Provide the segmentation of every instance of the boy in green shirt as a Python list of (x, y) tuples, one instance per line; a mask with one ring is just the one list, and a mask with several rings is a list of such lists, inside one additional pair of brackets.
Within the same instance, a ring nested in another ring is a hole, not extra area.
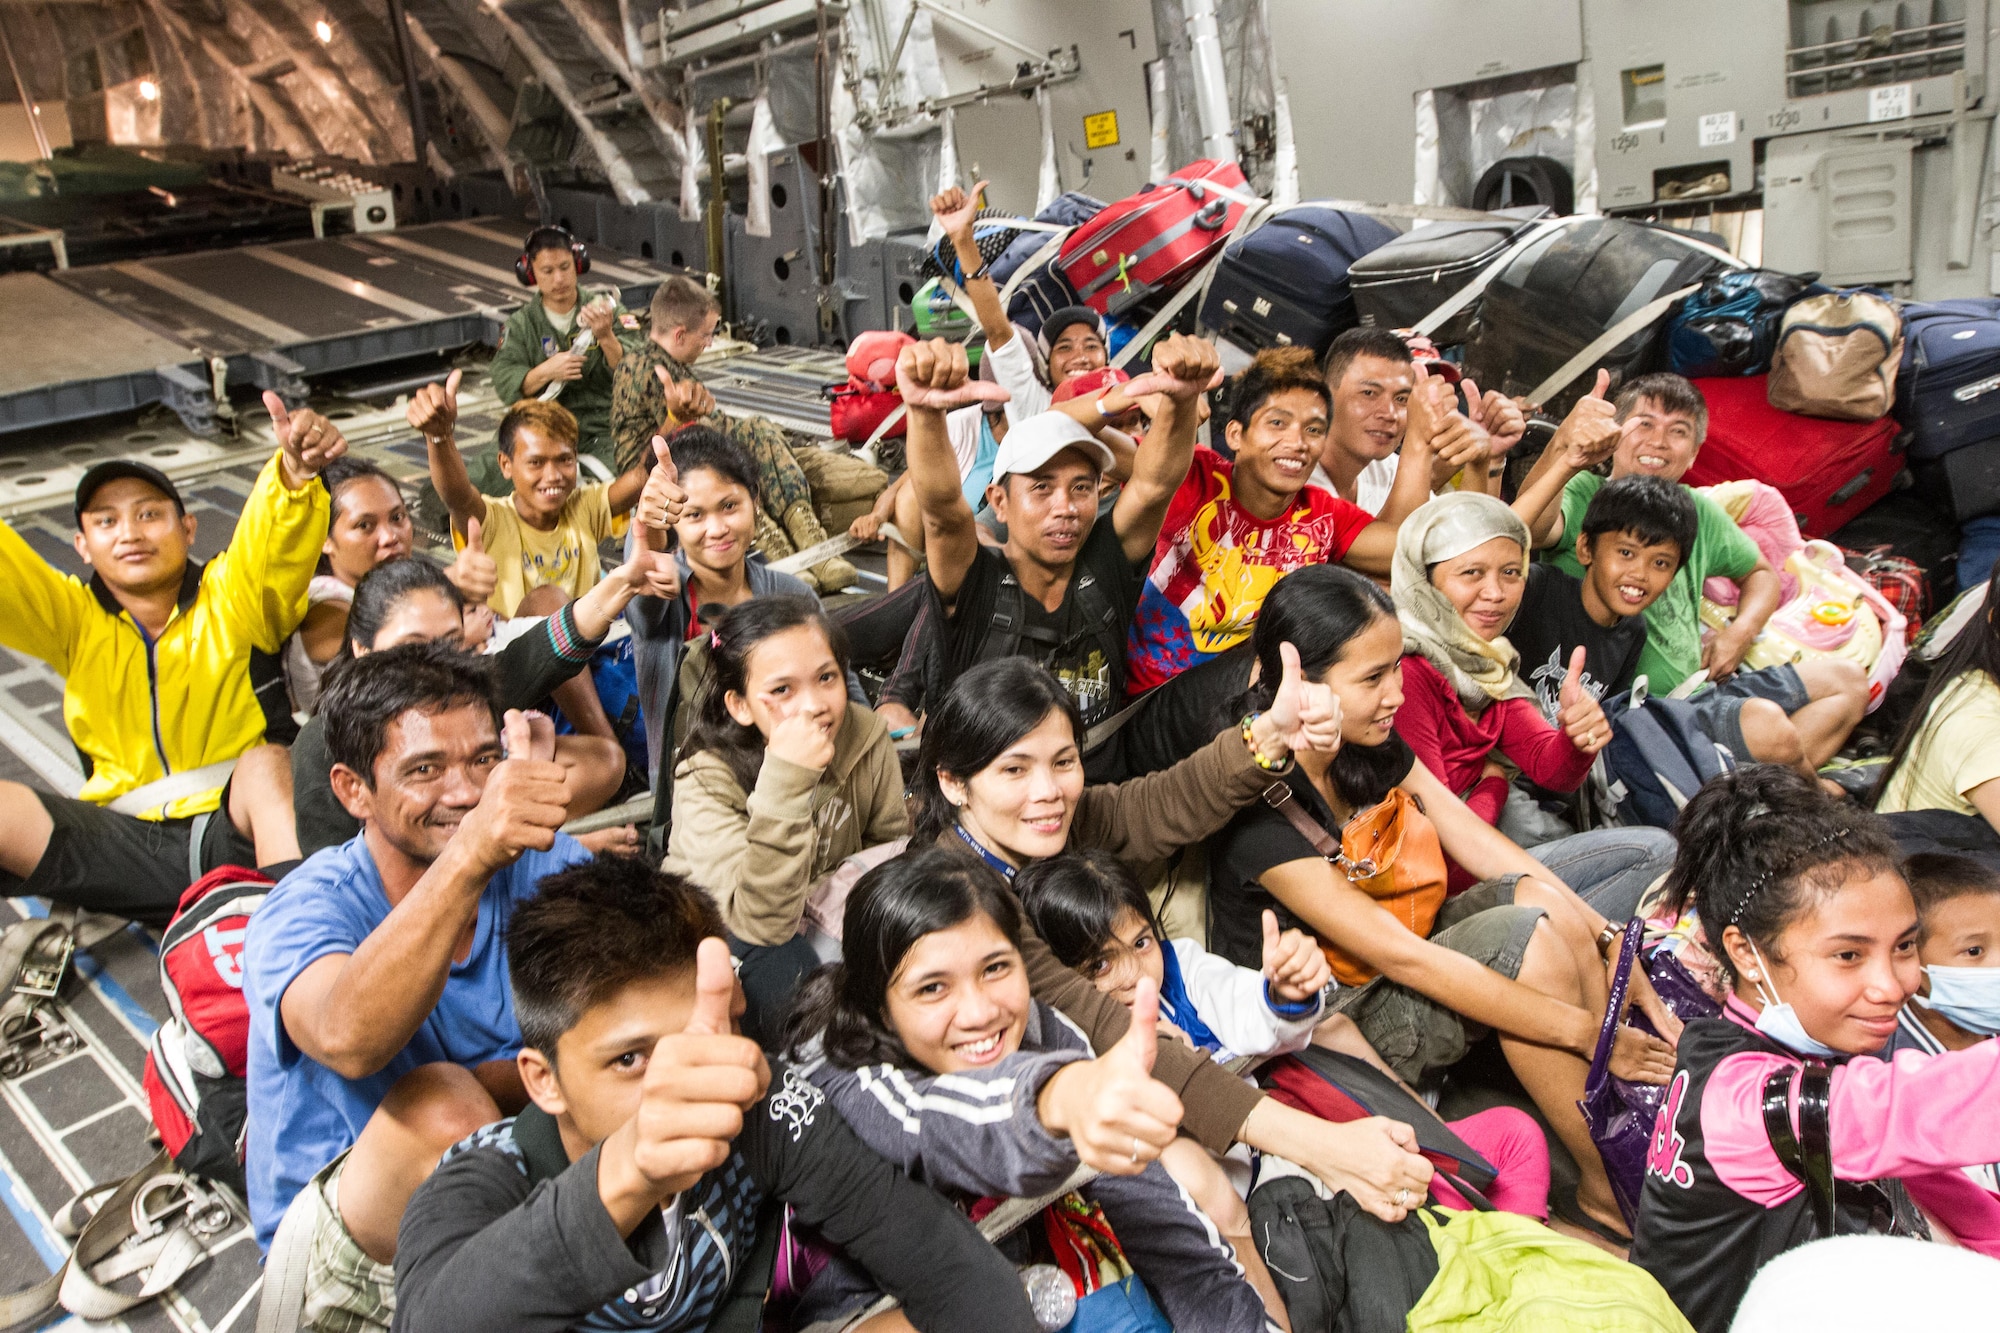
[[(1647, 645), (1639, 666), (1654, 694), (1668, 694), (1703, 669), (1710, 684), (1691, 698), (1709, 735), (1743, 762), (1779, 762), (1811, 775), (1834, 756), (1867, 709), (1867, 675), (1853, 662), (1824, 658), (1748, 671), (1737, 669), (1780, 601), (1779, 577), (1761, 552), (1722, 509), (1698, 491), (1691, 491), (1698, 515), (1695, 541), (1668, 589), (1646, 608)], [(1615, 405), (1603, 399), (1609, 376), (1600, 370), (1597, 386), (1571, 413), (1523, 486), (1523, 492), (1562, 481), (1560, 495), (1530, 525), (1537, 548), (1558, 547), (1554, 565), (1580, 579), (1586, 573), (1570, 548), (1585, 511), (1607, 478), (1587, 469), (1609, 456), (1611, 479), (1642, 474), (1678, 483), (1691, 466), (1707, 430), (1707, 406), (1698, 389), (1681, 376), (1665, 373), (1643, 375), (1620, 389)], [(1735, 580), (1742, 589), (1737, 616), (1730, 625), (1704, 639), (1698, 613), (1702, 583), (1715, 574)]]

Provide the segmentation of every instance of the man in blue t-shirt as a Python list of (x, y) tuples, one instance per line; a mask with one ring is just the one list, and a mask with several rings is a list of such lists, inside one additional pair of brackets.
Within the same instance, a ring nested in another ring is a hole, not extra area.
[(307, 1303), (386, 1326), (398, 1223), (409, 1197), (447, 1147), (480, 1126), (520, 1110), (527, 1100), (513, 1059), (521, 1043), (508, 985), (503, 936), (514, 906), (532, 895), (540, 877), (589, 858), (580, 845), (558, 832), (567, 798), (548, 719), (510, 710), (502, 721), (480, 662), (444, 645), (423, 642), (364, 655), (330, 673), (322, 703), (335, 795), (364, 826), (360, 836), (314, 855), (276, 887), (252, 919), (245, 948), (246, 996), (251, 1015), (246, 1166), (253, 1222), (264, 1247), (299, 1192), (318, 1187), (330, 1205), (314, 1231)]

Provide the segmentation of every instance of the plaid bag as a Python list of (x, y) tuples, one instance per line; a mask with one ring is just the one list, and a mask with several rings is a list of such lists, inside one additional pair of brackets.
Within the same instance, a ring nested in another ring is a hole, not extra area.
[(1906, 643), (1913, 645), (1932, 604), (1929, 580), (1920, 566), (1906, 557), (1895, 555), (1891, 547), (1883, 544), (1864, 551), (1842, 549), (1847, 567), (1874, 588), (1904, 616), (1906, 624)]

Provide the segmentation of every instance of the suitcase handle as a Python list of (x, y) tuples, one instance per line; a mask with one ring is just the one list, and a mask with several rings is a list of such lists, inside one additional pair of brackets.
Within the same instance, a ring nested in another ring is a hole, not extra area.
[(1216, 198), (1197, 212), (1193, 219), (1193, 226), (1204, 231), (1213, 232), (1221, 230), (1227, 219), (1230, 200), (1226, 198)]

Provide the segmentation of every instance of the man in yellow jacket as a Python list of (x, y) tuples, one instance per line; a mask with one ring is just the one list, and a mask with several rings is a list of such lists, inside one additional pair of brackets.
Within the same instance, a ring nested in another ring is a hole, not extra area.
[(89, 469), (75, 493), (76, 550), (92, 571), (87, 583), (50, 567), (10, 526), (0, 523), (0, 645), (41, 659), (64, 677), (63, 718), (87, 772), (78, 800), (0, 781), (0, 894), (37, 896), (139, 920), (164, 922), (191, 880), (220, 864), (271, 865), (300, 856), (292, 816), (290, 768), (284, 747), (264, 744), (265, 719), (247, 674), (251, 649), (275, 654), (305, 614), (307, 590), (328, 529), (329, 499), (317, 473), (347, 448), (339, 429), (315, 412), (288, 413), (274, 394), (265, 394), (281, 448), (262, 471), (227, 549), (204, 565), (188, 557), (197, 526), (168, 477), (145, 464), (118, 459)]

